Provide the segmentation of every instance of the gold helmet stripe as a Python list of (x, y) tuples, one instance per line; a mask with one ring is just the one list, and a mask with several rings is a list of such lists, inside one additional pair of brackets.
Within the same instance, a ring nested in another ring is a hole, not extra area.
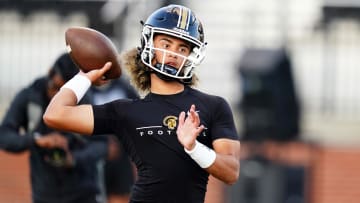
[(191, 17), (191, 11), (192, 10), (188, 9), (187, 21), (186, 30), (190, 29), (189, 28), (190, 21)]
[(184, 6), (181, 10), (181, 20), (179, 28), (184, 29), (188, 28), (188, 24), (190, 19), (187, 18), (190, 18), (190, 10), (188, 8), (184, 8)]
[(182, 14), (181, 16), (182, 10), (181, 6), (180, 9), (179, 7), (180, 11), (176, 10), (178, 15), (178, 19), (177, 26), (178, 28), (180, 26), (181, 18)]

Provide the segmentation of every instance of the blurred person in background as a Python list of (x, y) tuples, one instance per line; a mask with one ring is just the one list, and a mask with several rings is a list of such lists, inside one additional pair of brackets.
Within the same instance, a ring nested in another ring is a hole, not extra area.
[[(13, 100), (0, 126), (0, 148), (9, 152), (16, 153), (20, 153), (26, 150), (30, 150), (30, 166), (32, 197), (33, 203), (100, 203), (105, 202), (104, 189), (101, 181), (101, 164), (106, 158), (111, 157), (108, 137), (102, 136), (89, 138), (66, 132), (61, 132), (50, 128), (44, 124), (42, 117), (43, 113), (51, 99), (59, 90), (62, 85), (80, 71), (73, 63), (68, 54), (62, 54), (55, 62), (46, 76), (38, 77), (32, 84), (18, 92), (16, 96)], [(86, 103), (91, 101), (89, 96), (85, 96), (81, 102)]]
[[(118, 139), (115, 135), (109, 135), (113, 143), (118, 147), (117, 152), (118, 151), (116, 158), (106, 161), (104, 170), (105, 176), (105, 188), (107, 196), (107, 203), (128, 203), (130, 196), (131, 188), (134, 182), (136, 171), (127, 154), (124, 150), (122, 145)], [(90, 89), (90, 94), (92, 97), (94, 104), (103, 104), (110, 101), (117, 99), (127, 98), (134, 99), (138, 98), (138, 94), (130, 84), (125, 78), (121, 77), (121, 78), (112, 80), (108, 83), (104, 85), (100, 86), (92, 86)]]

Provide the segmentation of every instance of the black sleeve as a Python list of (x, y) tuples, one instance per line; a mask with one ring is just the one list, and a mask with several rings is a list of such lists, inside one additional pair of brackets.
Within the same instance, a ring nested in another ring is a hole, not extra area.
[(6, 150), (10, 152), (21, 152), (28, 149), (34, 144), (33, 136), (26, 134), (21, 136), (19, 132), (21, 128), (27, 129), (27, 110), (28, 95), (26, 89), (18, 93), (10, 105), (9, 109), (8, 109), (0, 126), (0, 149)]
[(232, 139), (236, 140), (239, 139), (235, 125), (232, 112), (230, 106), (223, 98), (219, 97), (215, 107), (214, 112), (212, 124), (211, 128), (211, 132), (213, 140), (220, 138), (225, 138)]
[(94, 120), (94, 125), (93, 134), (99, 135), (104, 134), (113, 134), (113, 127), (115, 126), (115, 122), (117, 118), (116, 112), (113, 107), (113, 102), (101, 105), (94, 105), (92, 106), (93, 110)]

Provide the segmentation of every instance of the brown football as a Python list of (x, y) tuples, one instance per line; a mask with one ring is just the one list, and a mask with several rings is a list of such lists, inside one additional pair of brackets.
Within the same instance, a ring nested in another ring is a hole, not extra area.
[(121, 69), (120, 64), (118, 58), (118, 52), (115, 46), (111, 40), (106, 36), (102, 33), (96, 30), (90, 28), (84, 27), (71, 27), (66, 30), (65, 35), (66, 46), (71, 57), (74, 62), (83, 72), (87, 72), (94, 69), (99, 69), (104, 66), (106, 62), (111, 61), (112, 65), (109, 71), (105, 73), (106, 79), (114, 79), (120, 77), (121, 73)]

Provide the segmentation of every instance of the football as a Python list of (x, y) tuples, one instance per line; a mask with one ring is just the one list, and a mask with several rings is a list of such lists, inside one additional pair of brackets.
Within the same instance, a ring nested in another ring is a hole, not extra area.
[(114, 79), (120, 77), (121, 73), (121, 69), (120, 64), (118, 57), (118, 52), (115, 46), (111, 40), (106, 36), (102, 33), (94, 29), (89, 28), (85, 27), (71, 27), (66, 30), (65, 35), (66, 46), (70, 56), (75, 64), (84, 72), (87, 72), (94, 69), (99, 69), (103, 67), (106, 62), (112, 62), (112, 65), (109, 71), (107, 71), (104, 75), (106, 79)]

